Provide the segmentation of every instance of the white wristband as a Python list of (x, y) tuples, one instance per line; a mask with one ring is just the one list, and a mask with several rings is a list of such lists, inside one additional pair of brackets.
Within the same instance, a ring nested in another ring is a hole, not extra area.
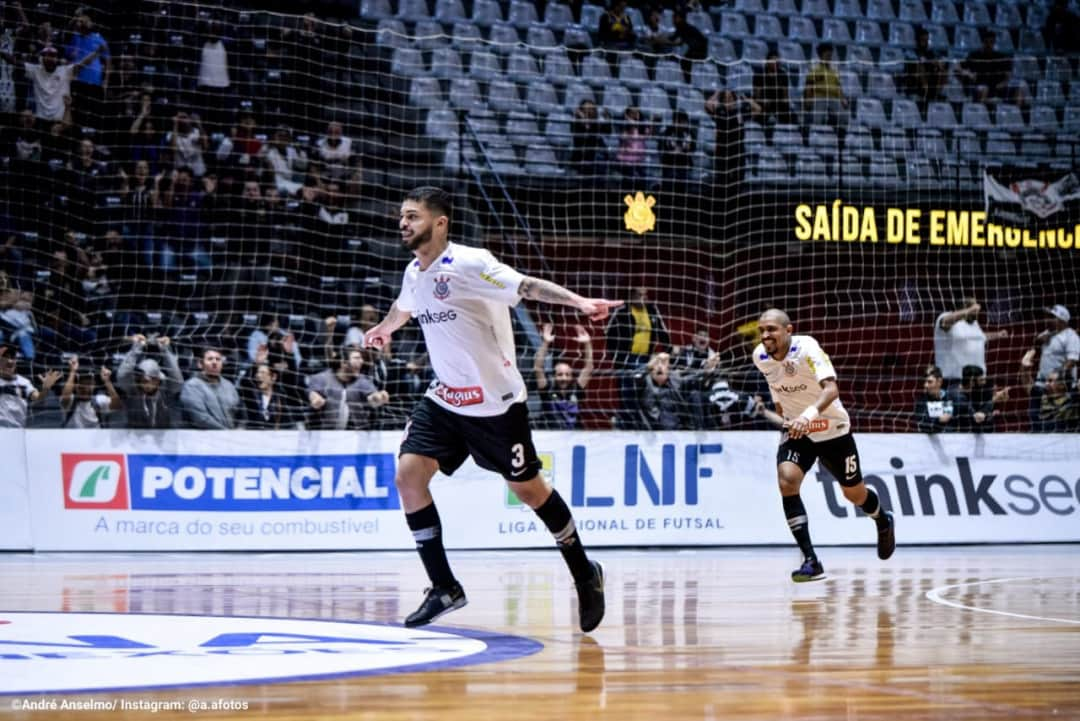
[(799, 416), (811, 422), (820, 416), (819, 410), (814, 406), (810, 406), (805, 409)]

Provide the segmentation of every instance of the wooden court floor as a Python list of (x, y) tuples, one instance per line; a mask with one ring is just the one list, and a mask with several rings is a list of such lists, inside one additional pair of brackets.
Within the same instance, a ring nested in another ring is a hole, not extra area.
[[(543, 647), (531, 655), (457, 667), (317, 680), (36, 695), (13, 693), (0, 697), (3, 716), (19, 719), (221, 718), (421, 720), (488, 720), (705, 719), (750, 721), (1080, 719), (1080, 547), (1065, 545), (900, 548), (890, 562), (880, 563), (871, 548), (821, 548), (829, 579), (796, 586), (787, 579), (797, 557), (791, 549), (596, 551), (607, 572), (607, 616), (601, 627), (588, 638), (578, 631), (571, 583), (556, 551), (451, 552), (451, 561), (468, 594), (470, 605), (438, 620), (439, 628), (508, 634), (538, 641)], [(20, 612), (151, 614), (397, 622), (417, 605), (425, 582), (416, 556), (407, 552), (307, 554), (8, 554), (0, 556), (0, 621)], [(25, 698), (127, 700), (128, 710), (15, 710), (11, 704)], [(247, 710), (131, 710), (132, 703), (206, 701), (225, 699)], [(2, 660), (8, 679), (27, 672), (37, 660)], [(58, 674), (57, 683), (70, 689), (81, 681)], [(295, 676), (308, 672), (300, 659)]]

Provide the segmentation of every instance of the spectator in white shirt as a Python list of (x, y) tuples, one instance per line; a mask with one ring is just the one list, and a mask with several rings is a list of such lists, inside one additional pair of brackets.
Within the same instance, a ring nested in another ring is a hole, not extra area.
[(94, 375), (90, 370), (80, 371), (79, 356), (72, 356), (68, 362), (68, 376), (61, 390), (60, 401), (61, 408), (64, 413), (62, 428), (86, 429), (100, 428), (104, 426), (103, 419), (112, 411), (121, 409), (123, 403), (111, 380), (111, 370), (105, 366), (101, 367), (100, 376), (105, 392), (96, 394)]
[(935, 365), (941, 370), (947, 388), (959, 384), (962, 377), (962, 369), (969, 365), (978, 366), (985, 374), (986, 370), (986, 341), (1008, 338), (1008, 331), (1003, 329), (989, 334), (984, 333), (978, 322), (978, 316), (981, 306), (973, 297), (963, 298), (956, 310), (944, 312), (937, 317), (934, 326)]
[(275, 186), (279, 192), (291, 196), (295, 196), (303, 186), (303, 180), (308, 167), (308, 158), (305, 152), (296, 148), (292, 141), (291, 129), (281, 125), (275, 131), (272, 142), (264, 150), (265, 161), (273, 173)]
[[(33, 89), (35, 116), (43, 120), (70, 122), (71, 84), (77, 72), (94, 60), (102, 50), (101, 46), (72, 65), (60, 65), (56, 48), (47, 45), (40, 52), (40, 63), (23, 63), (26, 76), (30, 81)], [(0, 56), (14, 65), (15, 59), (10, 53), (4, 53)]]
[(1080, 335), (1068, 325), (1072, 316), (1064, 305), (1059, 304), (1045, 310), (1051, 318), (1049, 327), (1037, 335), (1033, 346), (1035, 350), (1041, 352), (1037, 382), (1045, 382), (1051, 372), (1060, 370), (1063, 375), (1076, 380), (1076, 367), (1080, 359)]

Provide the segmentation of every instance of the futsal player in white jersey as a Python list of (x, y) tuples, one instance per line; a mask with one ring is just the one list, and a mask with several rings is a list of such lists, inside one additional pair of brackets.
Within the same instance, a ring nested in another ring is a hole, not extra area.
[(782, 441), (777, 454), (778, 480), (785, 514), (790, 529), (804, 556), (804, 562), (791, 576), (796, 583), (824, 578), (824, 569), (812, 545), (805, 508), (799, 493), (803, 478), (817, 460), (840, 482), (844, 496), (874, 520), (878, 531), (877, 550), (880, 560), (888, 559), (895, 550), (894, 523), (892, 514), (881, 508), (878, 495), (864, 484), (856, 445), (851, 433), (850, 419), (840, 400), (835, 371), (828, 356), (810, 335), (792, 335), (793, 327), (787, 313), (775, 308), (764, 311), (757, 325), (763, 341), (753, 350), (753, 362), (766, 378), (777, 411), (784, 419)]
[(415, 316), (421, 327), (436, 378), (412, 413), (401, 445), (395, 482), (422, 561), (432, 584), (419, 608), (405, 619), (405, 626), (419, 626), (466, 604), (465, 593), (450, 569), (443, 544), (441, 522), (428, 486), (437, 469), (451, 475), (470, 454), (479, 466), (502, 474), (518, 498), (532, 508), (553, 534), (574, 579), (578, 593), (581, 630), (592, 631), (604, 616), (603, 572), (600, 564), (587, 558), (570, 511), (561, 496), (540, 475), (541, 465), (532, 442), (526, 403), (527, 389), (518, 369), (509, 309), (523, 298), (571, 306), (593, 320), (603, 320), (621, 301), (585, 298), (551, 282), (524, 275), (496, 260), (490, 252), (449, 242), (452, 198), (440, 188), (422, 187), (411, 191), (401, 205), (399, 226), (403, 245), (416, 256), (405, 270), (401, 292), (385, 318), (365, 334), (365, 344), (379, 348), (390, 340), (391, 334)]

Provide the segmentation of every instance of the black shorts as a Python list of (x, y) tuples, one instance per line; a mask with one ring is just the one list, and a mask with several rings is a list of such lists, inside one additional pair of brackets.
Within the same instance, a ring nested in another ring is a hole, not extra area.
[(849, 487), (855, 486), (862, 482), (861, 465), (853, 435), (849, 433), (842, 436), (824, 441), (816, 442), (805, 436), (798, 439), (789, 438), (780, 445), (777, 455), (777, 464), (787, 462), (796, 463), (806, 474), (817, 460), (837, 479), (842, 486)]
[(440, 471), (449, 476), (471, 455), (480, 467), (499, 473), (509, 481), (529, 481), (539, 473), (542, 466), (532, 441), (528, 418), (528, 409), (524, 402), (514, 404), (502, 415), (486, 417), (465, 416), (446, 410), (425, 396), (412, 411), (398, 454), (412, 453), (438, 460)]

